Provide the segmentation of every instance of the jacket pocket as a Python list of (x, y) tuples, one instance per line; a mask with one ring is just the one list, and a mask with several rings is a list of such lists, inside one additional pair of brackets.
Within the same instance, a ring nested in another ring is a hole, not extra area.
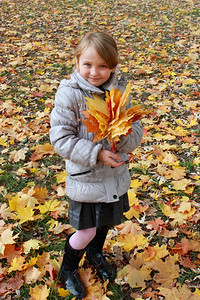
[(72, 174), (69, 175), (73, 177), (74, 177), (89, 174), (87, 175), (91, 174), (89, 173), (94, 174), (95, 170), (96, 169), (92, 169), (90, 170), (81, 172)]

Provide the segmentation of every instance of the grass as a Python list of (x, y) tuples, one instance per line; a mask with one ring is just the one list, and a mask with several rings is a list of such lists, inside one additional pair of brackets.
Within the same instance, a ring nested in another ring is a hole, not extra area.
[[(175, 134), (175, 140), (165, 140), (166, 135), (172, 135), (177, 125), (175, 119), (188, 123), (191, 117), (198, 117), (198, 106), (188, 107), (188, 103), (199, 97), (197, 92), (196, 97), (191, 91), (200, 91), (197, 82), (191, 85), (183, 84), (179, 81), (188, 78), (198, 80), (196, 55), (197, 27), (196, 20), (200, 13), (200, 9), (192, 5), (192, 1), (170, 2), (165, 0), (145, 3), (110, 0), (105, 3), (100, 1), (44, 1), (38, 5), (38, 1), (23, 4), (16, 1), (1, 1), (1, 6), (4, 22), (0, 27), (2, 31), (2, 45), (1, 52), (3, 59), (0, 68), (0, 82), (3, 86), (0, 104), (14, 103), (13, 111), (3, 107), (1, 111), (2, 122), (8, 121), (0, 127), (8, 142), (8, 146), (2, 146), (0, 174), (0, 202), (8, 205), (8, 200), (20, 193), (25, 198), (28, 190), (37, 186), (48, 189), (47, 198), (37, 201), (44, 203), (49, 200), (67, 201), (66, 197), (58, 196), (55, 188), (65, 186), (57, 182), (56, 175), (64, 170), (64, 160), (55, 154), (43, 156), (41, 160), (31, 161), (32, 147), (39, 144), (49, 143), (48, 129), (50, 116), (42, 114), (48, 109), (52, 109), (55, 91), (61, 79), (68, 78), (73, 70), (73, 52), (79, 38), (84, 32), (98, 30), (111, 32), (116, 39), (120, 50), (121, 64), (118, 69), (123, 70), (124, 66), (128, 66), (127, 80), (133, 84), (133, 98), (146, 107), (154, 108), (152, 114), (144, 119), (150, 122), (143, 124), (147, 131), (147, 141), (142, 143), (140, 150), (134, 152), (134, 166), (130, 171), (133, 179), (137, 179), (143, 184), (135, 190), (140, 207), (148, 206), (146, 213), (141, 213), (138, 220), (134, 218), (130, 220), (142, 228), (145, 238), (150, 236), (148, 248), (157, 244), (166, 245), (170, 252), (169, 240), (178, 243), (184, 238), (199, 241), (199, 234), (198, 205), (194, 206), (196, 210), (196, 221), (187, 219), (185, 231), (178, 224), (171, 226), (171, 220), (162, 212), (162, 202), (177, 210), (184, 197), (188, 198), (191, 205), (199, 203), (199, 175), (200, 167), (192, 161), (199, 156), (199, 150), (194, 150), (193, 146), (198, 146), (199, 126), (183, 127), (186, 131), (186, 136), (194, 136), (196, 140), (191, 144), (184, 142), (187, 147), (182, 150), (183, 136)], [(19, 234), (14, 244), (17, 248), (33, 238), (40, 240), (44, 245), (37, 249), (31, 249), (27, 255), (26, 260), (46, 252), (50, 254), (51, 259), (58, 260), (64, 248), (66, 230), (57, 235), (51, 231), (48, 221), (57, 221), (63, 224), (68, 224), (69, 220), (63, 212), (57, 213), (49, 211), (42, 215), (35, 207), (34, 214), (35, 220), (21, 223), (2, 214), (0, 206), (1, 221), (12, 228), (13, 235)], [(176, 146), (173, 150), (165, 150), (177, 157), (177, 164), (163, 164), (169, 172), (174, 167), (185, 167), (186, 171), (185, 179), (190, 179), (193, 190), (174, 190), (171, 183), (172, 179), (163, 174), (166, 181), (161, 182), (157, 166), (163, 163), (163, 158), (155, 155), (155, 145), (159, 151), (165, 143)], [(153, 280), (147, 283), (146, 289), (131, 289), (128, 283), (109, 285), (107, 297), (112, 300), (130, 300), (131, 293), (136, 291), (142, 299), (150, 284), (155, 297), (159, 297), (155, 288), (156, 284)], [(187, 284), (189, 288), (194, 283), (199, 289), (196, 270), (185, 268), (177, 261), (180, 271), (179, 281), (181, 285)], [(166, 224), (166, 229), (171, 232), (178, 228), (177, 236), (170, 238), (162, 236), (158, 230), (154, 235), (148, 227), (150, 222), (160, 217)], [(30, 284), (24, 283), (20, 290), (20, 300), (29, 300), (30, 287), (34, 288), (39, 283), (45, 284), (49, 279), (48, 271), (42, 279)], [(15, 162), (10, 159), (10, 152), (27, 147), (26, 159)], [(72, 297), (62, 297), (57, 295), (57, 279), (50, 289), (48, 300), (72, 299)], [(39, 93), (43, 84), (52, 87), (53, 93), (45, 91), (43, 97), (33, 97), (32, 93)], [(198, 262), (199, 251), (189, 251), (186, 256), (193, 262)], [(130, 253), (123, 253), (127, 263), (131, 255), (137, 256), (138, 250), (136, 246)], [(136, 69), (145, 69), (151, 67), (151, 73), (137, 75)], [(3, 269), (9, 268), (11, 263), (2, 257), (1, 261)], [(11, 64), (18, 57), (23, 57), (23, 65)], [(38, 124), (37, 131), (27, 129), (31, 122)], [(158, 132), (164, 138), (159, 141), (153, 136)], [(149, 176), (149, 180), (144, 183), (142, 175)], [(17, 173), (19, 169), (25, 170), (23, 175)], [(15, 271), (5, 276), (14, 277)], [(149, 167), (145, 167), (145, 161), (150, 161)], [(17, 299), (17, 295), (13, 293), (10, 298)], [(124, 38), (126, 42), (121, 42), (119, 38)], [(122, 223), (128, 221), (124, 216)], [(154, 100), (150, 100), (148, 96), (153, 96)], [(190, 176), (196, 174), (196, 180)], [(176, 73), (173, 77), (170, 72)], [(163, 105), (168, 106), (166, 111)], [(144, 249), (139, 250), (142, 254)]]
[(14, 174), (10, 173), (9, 173), (6, 171), (4, 171), (0, 176), (0, 184), (6, 186), (7, 192), (16, 192), (20, 191), (25, 187), (27, 183), (26, 180), (20, 178)]

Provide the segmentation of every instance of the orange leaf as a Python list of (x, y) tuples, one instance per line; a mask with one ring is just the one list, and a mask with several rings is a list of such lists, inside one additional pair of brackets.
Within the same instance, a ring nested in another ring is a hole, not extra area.
[(48, 197), (48, 191), (46, 187), (44, 187), (44, 188), (38, 185), (38, 186), (35, 187), (35, 191), (34, 196), (36, 199), (42, 202), (44, 202)]
[(163, 227), (167, 226), (166, 225), (165, 223), (161, 218), (161, 217), (158, 218), (154, 220), (152, 220), (148, 223), (151, 224), (153, 229), (157, 231), (161, 231)]
[(43, 158), (43, 156), (47, 155), (47, 154), (49, 155), (54, 153), (54, 150), (51, 144), (47, 143), (43, 145), (36, 145), (30, 149), (35, 151), (31, 156), (30, 160), (33, 161), (39, 160)]
[(94, 132), (94, 137), (93, 141), (99, 141), (104, 138), (107, 138), (109, 143), (112, 145), (111, 150), (115, 151), (115, 144), (120, 140), (120, 136), (130, 134), (132, 131), (132, 123), (141, 118), (148, 112), (143, 109), (140, 105), (136, 105), (128, 109), (127, 110), (127, 105), (129, 101), (129, 96), (131, 89), (130, 83), (128, 84), (123, 94), (122, 95), (120, 90), (111, 88), (110, 92), (106, 92), (106, 98), (105, 100), (100, 97), (95, 95), (91, 98), (86, 97), (86, 103), (88, 108), (82, 112), (86, 119), (82, 120), (86, 127), (88, 132)]

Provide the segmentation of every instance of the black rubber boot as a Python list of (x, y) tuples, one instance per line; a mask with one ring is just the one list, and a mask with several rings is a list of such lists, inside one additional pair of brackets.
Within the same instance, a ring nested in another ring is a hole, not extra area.
[(85, 296), (85, 292), (82, 284), (79, 277), (78, 272), (78, 266), (81, 259), (86, 249), (80, 250), (76, 250), (72, 248), (69, 244), (69, 238), (72, 236), (70, 235), (66, 238), (65, 251), (63, 258), (63, 261), (61, 267), (59, 275), (60, 275), (60, 279), (64, 289), (66, 289), (77, 299), (84, 298)]
[(115, 278), (116, 274), (115, 269), (111, 266), (103, 255), (102, 253), (102, 249), (109, 229), (108, 226), (103, 226), (99, 228), (98, 227), (96, 235), (93, 240), (89, 243), (87, 247), (86, 256), (90, 265), (92, 265), (97, 271), (97, 273), (101, 279), (107, 279), (112, 282)]

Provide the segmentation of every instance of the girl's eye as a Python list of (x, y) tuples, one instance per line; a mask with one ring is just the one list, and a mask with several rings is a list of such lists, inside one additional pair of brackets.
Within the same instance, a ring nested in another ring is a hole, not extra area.
[(102, 65), (99, 67), (103, 68), (107, 68), (107, 66), (106, 65)]
[(92, 64), (86, 63), (85, 62), (85, 66), (90, 67), (91, 65)]

